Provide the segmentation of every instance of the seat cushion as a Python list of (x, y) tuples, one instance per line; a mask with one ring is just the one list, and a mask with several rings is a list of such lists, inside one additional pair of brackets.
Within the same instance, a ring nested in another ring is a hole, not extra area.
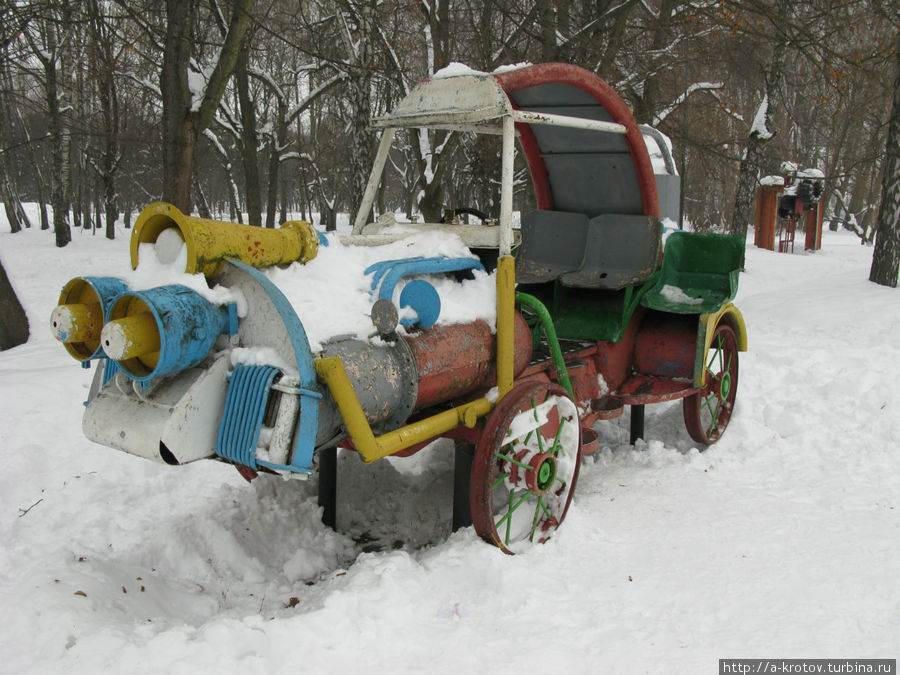
[(559, 211), (539, 210), (523, 215), (521, 228), (522, 242), (517, 255), (516, 266), (516, 279), (521, 283), (541, 283), (554, 280), (565, 273), (577, 270), (583, 260), (585, 241), (589, 226), (589, 219), (585, 214)]
[(643, 281), (652, 275), (658, 263), (661, 242), (662, 224), (652, 216), (615, 214), (604, 214), (590, 219), (581, 262), (575, 270), (562, 274), (560, 278), (564, 285), (579, 288), (592, 288), (616, 290)]

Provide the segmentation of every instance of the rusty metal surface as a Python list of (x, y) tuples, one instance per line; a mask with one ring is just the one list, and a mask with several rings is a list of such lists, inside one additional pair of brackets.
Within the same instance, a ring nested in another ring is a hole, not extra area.
[(616, 393), (615, 399), (623, 405), (635, 405), (650, 404), (679, 399), (696, 393), (701, 390), (693, 386), (692, 380), (676, 379), (670, 379), (637, 375), (633, 375), (626, 380)]
[(633, 360), (634, 347), (638, 330), (646, 311), (639, 306), (630, 319), (622, 338), (618, 343), (602, 341), (597, 343), (597, 356), (596, 360), (598, 372), (602, 375), (609, 389), (613, 390), (617, 389), (630, 373)]
[(401, 339), (389, 346), (376, 346), (366, 342), (351, 339), (338, 341), (326, 344), (318, 358), (339, 357), (368, 421), (374, 425), (386, 428), (394, 428), (405, 420), (413, 410), (417, 392), (417, 378), (413, 356), (405, 343)]
[[(451, 400), (479, 389), (492, 386), (496, 383), (495, 352), (496, 337), (486, 322), (480, 320), (472, 323), (433, 327), (417, 336), (405, 339), (412, 351), (419, 377), (418, 393), (414, 408), (420, 409)], [(530, 331), (523, 317), (515, 313), (515, 345), (514, 372), (517, 374), (524, 370), (531, 358), (532, 344)]]
[(696, 315), (681, 315), (650, 312), (642, 322), (635, 341), (633, 371), (645, 375), (673, 378), (693, 378), (697, 340), (697, 322)]
[(624, 407), (620, 401), (614, 397), (601, 397), (592, 402), (590, 415), (595, 420), (607, 420), (616, 418), (622, 415), (624, 411)]
[(595, 363), (591, 360), (585, 360), (574, 362), (567, 362), (566, 364), (570, 381), (572, 385), (576, 400), (579, 402), (592, 400), (598, 397), (600, 393)]

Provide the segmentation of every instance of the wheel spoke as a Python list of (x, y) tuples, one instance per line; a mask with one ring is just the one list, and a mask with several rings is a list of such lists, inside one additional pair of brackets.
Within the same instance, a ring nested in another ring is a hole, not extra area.
[(540, 514), (542, 511), (548, 520), (551, 520), (553, 517), (543, 500), (543, 496), (539, 496), (537, 504), (535, 514), (529, 540), (532, 541), (537, 528), (541, 521)]
[(539, 519), (542, 503), (542, 497), (538, 497), (538, 502), (536, 506), (531, 529), (529, 536), (529, 541), (533, 541), (534, 534), (537, 528), (540, 518)]
[(507, 520), (505, 538), (505, 544), (509, 545), (510, 536), (511, 528), (511, 514), (513, 510), (513, 504), (514, 492), (511, 490), (509, 494), (509, 509), (507, 513)]
[(507, 472), (508, 473), (505, 473), (492, 484), (492, 489), (495, 489), (501, 485), (506, 479), (510, 477), (511, 474)]
[(502, 453), (498, 453), (498, 457), (517, 466), (527, 470), (531, 470), (533, 468), (529, 465), (519, 461), (514, 458)]
[(566, 420), (563, 416), (560, 420), (559, 426), (550, 449), (550, 454), (557, 455), (560, 448), (559, 443), (559, 438)]
[(514, 495), (514, 491), (510, 491), (510, 504), (509, 509), (505, 515), (500, 520), (495, 523), (496, 526), (500, 526), (505, 522), (509, 521), (512, 515), (532, 493), (529, 490), (525, 490), (525, 493), (521, 499), (513, 505)]

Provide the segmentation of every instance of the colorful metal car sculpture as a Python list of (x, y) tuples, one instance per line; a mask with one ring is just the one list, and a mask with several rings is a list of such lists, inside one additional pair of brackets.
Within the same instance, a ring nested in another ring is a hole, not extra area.
[[(137, 268), (143, 245), (153, 245), (161, 258), (183, 241), (187, 249), (186, 272), (201, 272), (244, 299), (247, 307), (211, 302), (181, 285), (132, 292), (121, 279), (78, 277), (65, 286), (51, 321), (55, 333), (75, 359), (100, 362), (86, 404), (84, 432), (93, 441), (173, 465), (209, 457), (235, 464), (248, 478), (261, 471), (303, 478), (319, 473), (321, 500), (333, 525), (335, 447), (353, 448), (365, 462), (413, 453), (441, 436), (457, 440), (454, 527), (472, 523), (480, 536), (509, 553), (549, 537), (564, 519), (576, 486), (582, 456), (597, 449), (596, 420), (613, 418), (631, 405), (633, 427), (640, 427), (643, 405), (682, 398), (687, 431), (701, 445), (716, 442), (732, 417), (738, 381), (738, 352), (746, 349), (746, 329), (740, 313), (732, 304), (745, 245), (740, 238), (674, 232), (663, 249), (657, 183), (643, 136), (623, 101), (598, 77), (568, 64), (543, 64), (496, 73), (435, 77), (420, 84), (389, 114), (374, 121), (382, 134), (375, 165), (351, 233), (340, 238), (344, 246), (376, 245), (437, 230), (456, 233), (476, 256), (451, 259), (425, 256), (380, 262), (371, 266), (375, 340), (336, 337), (313, 354), (300, 317), (277, 286), (258, 267), (313, 259), (324, 241), (303, 221), (268, 230), (189, 217), (167, 204), (148, 205), (134, 226), (131, 265)], [(502, 172), (499, 220), (482, 225), (392, 224), (391, 216), (366, 224), (396, 128), (425, 127), (500, 135)], [(496, 275), (496, 328), (482, 320), (446, 325), (436, 321), (441, 305), (428, 276), (483, 268)], [(513, 227), (513, 167), (516, 138), (531, 174), (537, 209), (522, 216), (520, 230)], [(235, 363), (230, 354), (238, 347), (267, 347), (271, 363)], [(400, 322), (394, 299), (401, 285), (415, 320)]]

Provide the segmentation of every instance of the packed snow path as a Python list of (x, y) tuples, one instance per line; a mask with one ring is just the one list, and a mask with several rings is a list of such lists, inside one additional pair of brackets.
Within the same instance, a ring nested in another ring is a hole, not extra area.
[(114, 274), (127, 268), (127, 232), (114, 242), (80, 233), (66, 250), (55, 249), (50, 233), (31, 230), (14, 235), (0, 222), (0, 255), (30, 317), (32, 337), (24, 346), (0, 353), (4, 470), (0, 479), (0, 619), (0, 672), (300, 672), (319, 673), (618, 672), (715, 672), (719, 657), (898, 657), (900, 641), (900, 294), (866, 282), (872, 252), (851, 234), (826, 232), (820, 253), (785, 255), (749, 248), (737, 302), (747, 321), (751, 351), (742, 355), (736, 412), (721, 442), (700, 454), (684, 430), (679, 403), (647, 408), (647, 443), (628, 446), (627, 416), (600, 424), (601, 450), (585, 464), (569, 516), (552, 541), (512, 558), (478, 540), (471, 528), (449, 536), (450, 451), (446, 444), (413, 459), (362, 466), (352, 455), (341, 456), (339, 519), (345, 531), (374, 541), (374, 549), (321, 526), (315, 502), (315, 486), (264, 477), (248, 486), (231, 467), (209, 461), (173, 469), (89, 443), (80, 432), (82, 404), (93, 371), (83, 371), (51, 336), (47, 321), (62, 284), (76, 274)]

